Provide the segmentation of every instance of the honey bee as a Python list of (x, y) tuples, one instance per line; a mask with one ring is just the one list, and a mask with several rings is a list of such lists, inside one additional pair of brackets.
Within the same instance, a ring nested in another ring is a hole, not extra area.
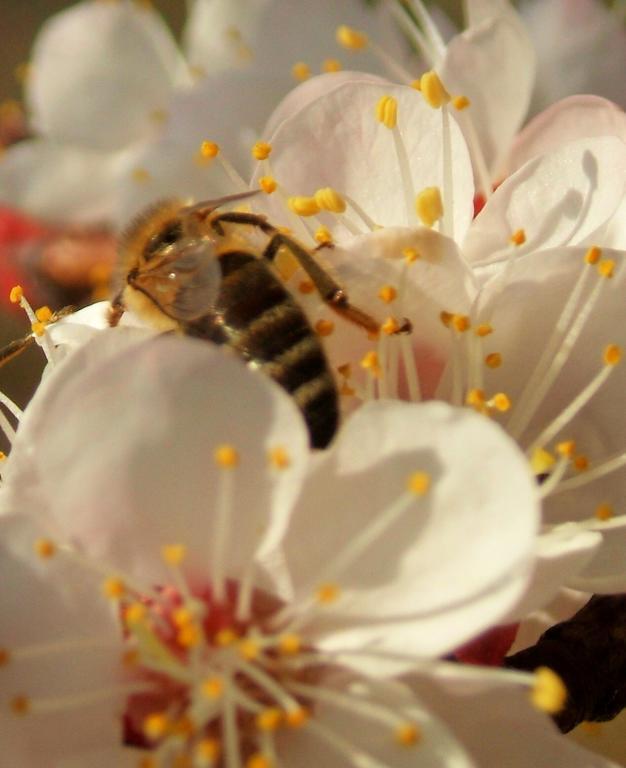
[(289, 393), (300, 410), (308, 428), (311, 445), (316, 448), (326, 448), (336, 432), (339, 420), (339, 407), (337, 387), (322, 344), (298, 302), (285, 286), (272, 265), (280, 248), (288, 249), (308, 276), (323, 300), (336, 312), (371, 333), (378, 333), (380, 323), (351, 304), (345, 292), (316, 260), (311, 251), (267, 221), (264, 215), (221, 209), (225, 205), (248, 198), (257, 192), (248, 192), (192, 205), (176, 200), (160, 202), (147, 209), (128, 228), (120, 239), (119, 254), (123, 285), (112, 302), (110, 324), (116, 325), (126, 309), (131, 310), (157, 330), (174, 331), (230, 347), (252, 368), (261, 370)]

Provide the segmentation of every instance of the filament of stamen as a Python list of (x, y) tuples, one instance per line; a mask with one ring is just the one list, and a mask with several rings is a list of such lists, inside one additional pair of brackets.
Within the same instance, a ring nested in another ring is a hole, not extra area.
[(567, 479), (560, 483), (553, 493), (555, 494), (575, 489), (583, 486), (590, 482), (613, 472), (626, 466), (626, 452), (616, 455), (602, 462), (597, 464), (583, 474)]
[(548, 477), (541, 485), (538, 490), (539, 497), (542, 499), (550, 495), (559, 484), (564, 476), (570, 463), (570, 457), (566, 455), (561, 455), (555, 464)]
[(419, 378), (417, 368), (416, 356), (415, 356), (410, 335), (406, 334), (401, 334), (399, 338), (400, 349), (409, 393), (410, 402), (421, 402), (422, 396)]
[[(212, 586), (215, 598), (219, 602), (224, 601), (226, 596), (224, 567), (227, 548), (229, 544), (230, 526), (230, 521), (234, 507), (233, 502), (234, 493), (235, 465), (220, 464), (220, 469), (216, 503), (215, 527), (213, 533), (211, 565), (212, 569)], [(231, 446), (223, 446), (224, 449)]]
[(22, 409), (9, 397), (4, 393), (0, 391), (0, 404), (4, 405), (11, 414), (19, 421), (20, 421), (23, 415)]
[(229, 677), (225, 684), (225, 692), (222, 701), (222, 707), (223, 727), (225, 747), (225, 760), (227, 768), (241, 768), (242, 765), (237, 723), (237, 713), (236, 704), (233, 697), (233, 684)]
[(47, 714), (74, 709), (94, 704), (100, 701), (120, 696), (127, 696), (135, 694), (148, 692), (154, 689), (152, 685), (134, 683), (130, 685), (121, 685), (62, 696), (46, 698), (35, 698), (25, 697), (28, 703), (26, 712), (34, 714)]
[(448, 108), (445, 103), (441, 108), (442, 120), (442, 143), (443, 187), (443, 205), (442, 234), (452, 238), (454, 237), (453, 223), (452, 217), (454, 201), (453, 192), (451, 149), (450, 117)]
[(367, 753), (359, 749), (352, 743), (329, 728), (321, 724), (315, 720), (311, 720), (308, 725), (308, 730), (317, 736), (345, 758), (349, 764), (359, 768), (389, 768), (389, 766), (377, 760)]

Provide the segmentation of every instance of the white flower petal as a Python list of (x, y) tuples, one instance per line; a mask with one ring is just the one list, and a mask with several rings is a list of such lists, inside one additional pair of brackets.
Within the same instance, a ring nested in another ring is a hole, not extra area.
[(52, 138), (101, 150), (119, 148), (143, 136), (153, 123), (152, 114), (165, 108), (175, 83), (182, 73), (182, 60), (173, 39), (160, 17), (151, 9), (129, 2), (110, 3), (90, 0), (78, 4), (50, 18), (41, 31), (35, 43), (32, 60), (33, 72), (29, 78), (26, 95), (35, 129)]
[(604, 523), (599, 522), (594, 529), (595, 535), (601, 535), (601, 543), (595, 556), (587, 566), (575, 577), (569, 580), (568, 585), (576, 589), (601, 594), (614, 594), (626, 591), (626, 576), (624, 564), (624, 553), (626, 545), (626, 520), (618, 519)]
[(624, 195), (624, 178), (626, 174), (626, 144), (617, 138), (604, 136), (569, 142), (556, 151), (531, 160), (505, 181), (495, 192), (473, 223), (464, 244), (464, 252), (469, 261), (476, 266), (505, 262), (510, 246), (510, 236), (521, 228), (526, 232), (526, 243), (518, 248), (517, 254), (565, 245), (580, 244), (592, 237), (614, 214)]
[[(359, 616), (359, 624), (371, 622), (354, 633), (400, 651), (409, 645), (414, 653), (437, 653), (451, 649), (502, 616), (524, 586), (534, 544), (537, 516), (534, 484), (516, 447), (492, 423), (470, 412), (440, 404), (413, 405), (386, 400), (362, 407), (345, 425), (327, 459), (307, 481), (285, 541), (287, 563), (299, 596), (304, 597), (325, 581), (338, 582), (343, 596), (335, 606), (323, 606), (312, 613), (310, 631), (315, 631), (317, 618), (330, 617), (323, 635)], [(411, 500), (409, 508), (334, 574), (332, 562), (402, 497), (409, 476), (418, 470), (430, 474), (432, 486), (424, 497)], [(342, 641), (329, 636), (321, 638), (336, 647)], [(498, 592), (507, 599), (490, 601)], [(465, 616), (466, 621), (457, 621), (457, 613)]]

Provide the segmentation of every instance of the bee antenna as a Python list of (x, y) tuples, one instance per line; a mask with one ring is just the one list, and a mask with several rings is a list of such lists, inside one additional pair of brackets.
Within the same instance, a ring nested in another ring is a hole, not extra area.
[(182, 213), (191, 213), (202, 212), (207, 214), (220, 207), (227, 204), (250, 198), (260, 193), (261, 189), (249, 190), (243, 192), (234, 194), (211, 200), (202, 201), (186, 207), (182, 209)]

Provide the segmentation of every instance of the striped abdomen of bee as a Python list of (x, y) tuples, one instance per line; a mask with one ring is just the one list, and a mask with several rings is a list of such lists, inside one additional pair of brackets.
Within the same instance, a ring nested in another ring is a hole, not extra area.
[(220, 288), (214, 309), (209, 313), (183, 326), (184, 333), (231, 347), (252, 367), (268, 375), (290, 394), (301, 411), (308, 427), (312, 446), (320, 449), (328, 445), (336, 431), (339, 419), (339, 406), (336, 385), (321, 343), (297, 302), (264, 262), (252, 254), (242, 251), (229, 251), (219, 255), (218, 259), (221, 272)]

